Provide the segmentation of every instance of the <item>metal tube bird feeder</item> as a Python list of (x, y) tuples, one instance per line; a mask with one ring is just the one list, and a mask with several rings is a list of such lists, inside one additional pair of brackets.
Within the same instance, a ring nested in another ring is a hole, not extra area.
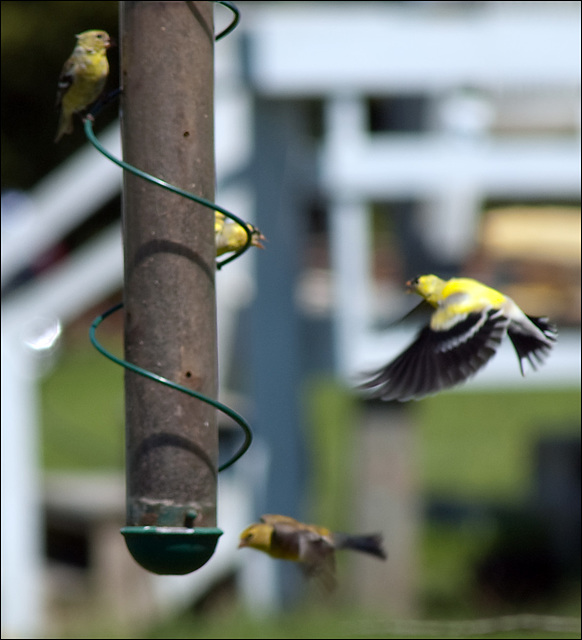
[[(124, 172), (123, 209), (125, 341), (125, 360), (215, 399), (217, 388), (214, 216), (211, 210)], [(208, 2), (121, 2), (120, 37), (122, 140), (125, 161), (172, 184), (213, 201), (214, 192), (213, 57), (214, 49), (213, 4)], [(150, 571), (162, 574), (184, 574), (201, 567), (212, 555), (221, 532), (216, 526), (218, 434), (214, 407), (127, 370), (125, 376), (127, 526), (122, 529), (128, 548), (137, 562)]]

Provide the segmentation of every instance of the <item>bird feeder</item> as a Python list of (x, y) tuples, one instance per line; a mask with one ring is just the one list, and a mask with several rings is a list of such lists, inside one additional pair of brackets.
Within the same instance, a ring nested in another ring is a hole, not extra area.
[[(214, 399), (217, 393), (217, 368), (214, 231), (213, 213), (205, 208), (124, 171), (123, 200), (124, 290), (124, 334), (125, 360)], [(206, 2), (120, 2), (121, 129), (124, 161), (211, 201), (214, 194), (213, 54), (214, 50), (213, 4)], [(127, 369), (125, 375), (126, 425), (126, 473), (127, 525), (121, 530), (132, 557), (147, 570), (160, 574), (186, 574), (204, 565), (212, 555), (222, 531), (216, 527), (218, 436), (215, 408)]]

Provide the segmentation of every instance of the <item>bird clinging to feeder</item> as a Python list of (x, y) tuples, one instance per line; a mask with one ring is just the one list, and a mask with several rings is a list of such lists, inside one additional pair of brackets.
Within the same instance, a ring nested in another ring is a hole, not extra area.
[(76, 35), (77, 43), (71, 55), (65, 63), (59, 77), (56, 106), (60, 111), (59, 123), (55, 141), (58, 142), (64, 134), (71, 134), (73, 130), (73, 115), (84, 111), (99, 98), (104, 88), (109, 72), (109, 66), (106, 54), (112, 43), (108, 33), (102, 30), (89, 30)]
[[(248, 238), (247, 232), (240, 224), (233, 220), (227, 219), (225, 215), (219, 211), (215, 211), (215, 235), (216, 253), (217, 257), (229, 252), (239, 251), (246, 245)], [(266, 240), (265, 236), (252, 224), (246, 223), (251, 236), (250, 245), (260, 248), (264, 248), (262, 241)]]

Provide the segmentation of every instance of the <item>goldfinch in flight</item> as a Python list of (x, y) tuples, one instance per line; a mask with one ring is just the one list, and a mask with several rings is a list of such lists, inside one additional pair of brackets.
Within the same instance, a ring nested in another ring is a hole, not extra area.
[(71, 55), (64, 65), (59, 78), (56, 105), (60, 110), (60, 118), (55, 142), (59, 141), (62, 136), (73, 132), (73, 115), (83, 111), (98, 99), (103, 90), (109, 71), (109, 66), (107, 58), (107, 50), (111, 45), (110, 36), (103, 30), (89, 30), (76, 35), (77, 43)]
[(548, 354), (557, 338), (557, 329), (547, 318), (527, 316), (511, 298), (470, 278), (455, 278), (445, 281), (434, 275), (424, 275), (407, 282), (407, 288), (425, 298), (420, 306), (428, 304), (433, 309), (429, 324), (420, 331), (412, 344), (389, 364), (372, 374), (372, 378), (360, 387), (371, 390), (370, 397), (402, 401), (419, 398), (457, 385), (473, 375), (486, 364), (495, 353), (507, 333), (517, 354), (522, 375), (524, 375), (523, 360), (527, 358), (534, 370)]
[[(217, 257), (229, 252), (238, 251), (244, 247), (247, 241), (247, 234), (240, 224), (233, 220), (229, 219), (219, 211), (215, 211), (215, 233), (216, 255)], [(264, 248), (262, 241), (267, 240), (260, 231), (250, 223), (246, 223), (251, 235), (251, 246), (255, 246), (259, 248)]]
[(249, 526), (240, 535), (239, 548), (248, 547), (265, 552), (272, 557), (300, 563), (308, 575), (317, 575), (330, 589), (335, 583), (335, 550), (340, 549), (351, 549), (370, 554), (382, 559), (387, 557), (382, 545), (382, 538), (380, 534), (362, 535), (351, 535), (332, 532), (324, 527), (302, 523), (291, 517), (280, 515), (267, 514), (260, 517), (260, 521)]

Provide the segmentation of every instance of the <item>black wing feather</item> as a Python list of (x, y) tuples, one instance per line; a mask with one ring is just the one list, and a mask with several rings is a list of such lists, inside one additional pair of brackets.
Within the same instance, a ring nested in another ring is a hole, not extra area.
[(553, 324), (545, 317), (540, 317), (526, 316), (543, 334), (547, 341), (544, 341), (532, 333), (528, 333), (524, 331), (520, 331), (518, 325), (511, 324), (508, 329), (508, 335), (518, 356), (522, 375), (525, 375), (523, 365), (523, 360), (527, 359), (534, 370), (537, 370), (537, 365), (542, 364), (548, 355), (553, 344), (557, 339), (557, 327)]
[(446, 331), (435, 331), (429, 327), (423, 328), (409, 347), (385, 367), (372, 374), (372, 378), (363, 384), (360, 388), (371, 390), (371, 397), (403, 401), (428, 395), (453, 386), (473, 375), (493, 356), (507, 330), (509, 320), (498, 310), (490, 309), (479, 313), (468, 314), (466, 318)]

